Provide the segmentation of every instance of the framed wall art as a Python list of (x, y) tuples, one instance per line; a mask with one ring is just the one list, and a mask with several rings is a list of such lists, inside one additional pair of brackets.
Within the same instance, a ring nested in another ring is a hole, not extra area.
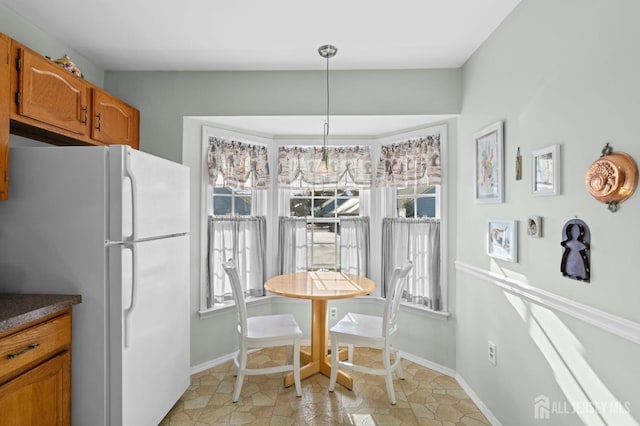
[(542, 217), (538, 216), (529, 216), (527, 219), (527, 235), (534, 238), (542, 238)]
[(506, 220), (492, 219), (488, 221), (487, 230), (487, 251), (488, 255), (495, 258), (517, 263), (517, 226), (518, 222), (514, 220)]
[(533, 195), (539, 196), (556, 195), (560, 193), (560, 145), (552, 145), (547, 147), (536, 150), (532, 152), (532, 191)]
[(477, 133), (474, 137), (475, 153), (475, 198), (478, 203), (502, 203), (504, 200), (504, 189), (503, 184), (504, 180), (503, 157), (503, 122), (499, 121)]

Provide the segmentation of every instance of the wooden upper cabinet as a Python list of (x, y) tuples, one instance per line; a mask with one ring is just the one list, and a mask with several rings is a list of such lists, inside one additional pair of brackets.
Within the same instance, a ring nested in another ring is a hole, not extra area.
[(131, 146), (137, 149), (139, 145), (139, 111), (131, 106), (100, 89), (92, 88), (92, 119), (91, 138), (106, 144), (122, 144)]
[(9, 145), (10, 119), (10, 106), (11, 102), (10, 89), (10, 38), (5, 35), (0, 33), (0, 200), (4, 200), (8, 199), (8, 167)]
[(18, 92), (16, 98), (18, 112), (21, 116), (28, 117), (48, 125), (80, 135), (87, 135), (88, 119), (88, 102), (89, 84), (82, 79), (77, 77), (54, 62), (40, 55), (25, 48), (19, 48), (19, 57), (17, 65), (19, 76)]

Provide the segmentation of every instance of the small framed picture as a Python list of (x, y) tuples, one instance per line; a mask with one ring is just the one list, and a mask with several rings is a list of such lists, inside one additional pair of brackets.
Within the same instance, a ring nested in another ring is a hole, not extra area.
[(529, 216), (527, 220), (527, 235), (534, 238), (542, 238), (542, 218), (539, 216)]
[(517, 263), (517, 221), (513, 220), (503, 220), (493, 219), (488, 221), (487, 234), (487, 251), (488, 255), (495, 258)]
[(504, 180), (503, 159), (503, 121), (498, 121), (479, 132), (474, 136), (475, 154), (475, 198), (478, 203), (502, 203), (504, 200), (504, 189), (503, 184)]
[(547, 147), (536, 150), (532, 152), (532, 191), (533, 195), (540, 196), (556, 195), (560, 193), (560, 145), (552, 145)]

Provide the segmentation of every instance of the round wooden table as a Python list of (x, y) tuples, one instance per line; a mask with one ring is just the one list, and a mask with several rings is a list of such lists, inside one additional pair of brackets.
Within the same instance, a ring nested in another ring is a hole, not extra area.
[[(312, 305), (311, 352), (301, 351), (301, 361), (306, 364), (301, 368), (300, 377), (303, 379), (319, 372), (329, 377), (331, 370), (330, 358), (328, 356), (327, 300), (348, 298), (372, 293), (376, 288), (375, 283), (368, 278), (361, 276), (332, 271), (308, 271), (276, 276), (268, 280), (265, 284), (265, 288), (272, 293), (294, 298), (311, 299)], [(353, 389), (353, 381), (351, 376), (339, 370), (337, 382), (349, 389)], [(293, 385), (293, 373), (285, 375), (284, 383), (286, 387)]]

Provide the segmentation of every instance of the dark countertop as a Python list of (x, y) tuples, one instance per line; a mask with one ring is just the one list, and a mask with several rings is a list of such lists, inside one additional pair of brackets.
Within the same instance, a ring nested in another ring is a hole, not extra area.
[(81, 295), (58, 295), (36, 294), (0, 294), (0, 333), (13, 328), (68, 308), (81, 302)]

